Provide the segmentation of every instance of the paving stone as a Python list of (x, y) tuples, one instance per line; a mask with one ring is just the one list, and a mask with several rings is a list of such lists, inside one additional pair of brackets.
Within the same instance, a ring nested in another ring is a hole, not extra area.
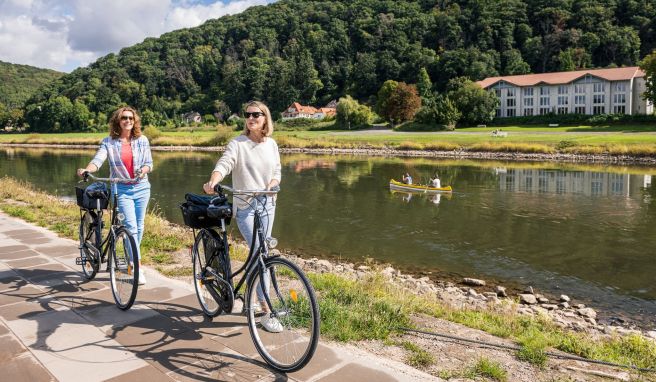
[(40, 256), (40, 254), (32, 249), (26, 247), (19, 250), (12, 251), (8, 251), (0, 254), (0, 260), (6, 260), (21, 259), (36, 256)]
[(4, 263), (12, 268), (16, 269), (17, 268), (26, 268), (36, 266), (42, 264), (49, 263), (50, 261), (49, 259), (44, 257), (38, 256), (33, 256), (35, 257), (21, 258), (23, 259), (8, 260)]
[(339, 382), (352, 382), (375, 381), (380, 382), (397, 381), (397, 379), (384, 372), (363, 366), (359, 364), (350, 363), (331, 374), (320, 379), (317, 381), (328, 382), (332, 381)]
[(308, 364), (302, 369), (296, 372), (287, 374), (290, 376), (299, 380), (308, 380), (312, 377), (319, 374), (324, 371), (327, 365), (336, 365), (341, 362), (341, 360), (334, 350), (320, 343), (317, 347), (315, 354)]
[(74, 255), (79, 256), (79, 250), (76, 246), (80, 245), (76, 242), (69, 245), (61, 245), (37, 246), (36, 249), (39, 252), (45, 255), (53, 257), (58, 257)]
[(13, 229), (15, 230), (4, 231), (4, 234), (12, 238), (18, 238), (22, 237), (29, 236), (43, 237), (43, 233), (36, 229), (29, 227), (31, 228)]
[(26, 351), (25, 347), (11, 334), (7, 334), (0, 337), (0, 364), (4, 363), (9, 362), (17, 356), (22, 353)]
[(31, 249), (29, 247), (25, 245), (17, 244), (18, 245), (14, 245), (4, 246), (0, 247), (0, 258), (5, 258), (4, 255), (21, 251), (27, 250)]
[(39, 237), (27, 236), (28, 235), (21, 237), (17, 237), (16, 240), (28, 245), (36, 245), (50, 243), (53, 241), (51, 238), (43, 237)]
[(37, 382), (54, 381), (55, 379), (42, 364), (37, 361), (33, 356), (24, 356), (15, 359), (10, 362), (0, 364), (0, 374), (5, 381), (18, 382)]
[(143, 367), (118, 376), (110, 379), (106, 380), (106, 382), (122, 382), (145, 381), (155, 381), (160, 382), (173, 381), (173, 379), (169, 377), (153, 366), (148, 365)]
[(0, 309), (0, 317), (3, 317), (6, 321), (11, 321), (19, 319), (32, 319), (35, 315), (55, 310), (58, 306), (51, 306), (50, 301), (52, 300), (42, 299), (37, 299), (30, 301), (22, 302), (5, 306)]
[(16, 290), (15, 289), (7, 290), (0, 292), (0, 306), (24, 301), (40, 297), (46, 293), (41, 290), (29, 285), (25, 285)]
[[(193, 363), (182, 368), (173, 371), (167, 374), (176, 380), (181, 381), (215, 380), (222, 381), (258, 381), (270, 377), (275, 377), (276, 375), (266, 364), (247, 358), (230, 351), (228, 348), (223, 350), (204, 354)], [(282, 376), (278, 376), (282, 380), (286, 380)]]

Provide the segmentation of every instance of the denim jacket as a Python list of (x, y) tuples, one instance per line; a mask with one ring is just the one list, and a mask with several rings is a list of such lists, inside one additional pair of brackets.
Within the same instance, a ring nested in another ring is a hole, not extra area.
[[(110, 177), (115, 178), (131, 178), (121, 159), (121, 143), (119, 139), (114, 139), (110, 137), (106, 137), (102, 141), (98, 150), (91, 162), (99, 169), (107, 158), (109, 158), (110, 173)], [(136, 170), (144, 166), (149, 166), (152, 172), (153, 166), (153, 162), (149, 142), (147, 138), (143, 135), (138, 138), (131, 140), (131, 144), (134, 168)], [(138, 182), (147, 182), (147, 175)]]

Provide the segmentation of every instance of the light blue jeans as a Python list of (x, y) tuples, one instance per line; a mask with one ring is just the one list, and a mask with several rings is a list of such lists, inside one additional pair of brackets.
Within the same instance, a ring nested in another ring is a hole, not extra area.
[[(261, 222), (264, 229), (265, 238), (270, 237), (272, 230), (275, 214), (275, 206), (273, 197), (261, 196), (257, 198), (261, 203), (250, 202), (252, 205), (257, 207), (261, 217)], [(238, 208), (236, 212), (236, 219), (239, 230), (246, 242), (250, 247), (253, 236), (253, 232), (255, 209), (251, 206), (244, 208)], [(257, 295), (258, 299), (261, 303), (265, 301), (264, 292), (258, 282)], [(270, 277), (268, 272), (264, 272), (263, 278), (267, 294), (270, 281)], [(259, 241), (256, 236), (255, 245), (256, 250), (259, 246)], [(264, 209), (261, 205), (266, 202)]]
[(147, 210), (147, 206), (150, 198), (150, 191), (151, 187), (149, 181), (143, 181), (134, 185), (128, 184), (116, 184), (115, 187), (118, 197), (118, 210), (125, 216), (122, 223), (134, 237), (138, 251), (137, 256), (140, 261), (140, 244), (143, 236), (144, 228), (144, 222)]

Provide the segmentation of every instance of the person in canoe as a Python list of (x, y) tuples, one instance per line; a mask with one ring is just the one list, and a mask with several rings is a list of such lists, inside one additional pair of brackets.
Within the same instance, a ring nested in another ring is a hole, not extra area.
[(439, 178), (437, 173), (435, 173), (434, 177), (431, 177), (430, 180), (429, 186), (433, 188), (441, 188), (441, 182)]
[(409, 173), (406, 172), (402, 177), (403, 183), (410, 185), (413, 183), (412, 177), (411, 177)]

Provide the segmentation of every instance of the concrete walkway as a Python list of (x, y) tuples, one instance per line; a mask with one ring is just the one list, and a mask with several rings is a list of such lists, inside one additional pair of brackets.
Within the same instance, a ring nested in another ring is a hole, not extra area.
[(437, 379), (401, 364), (375, 357), (350, 346), (321, 342), (313, 359), (303, 370), (288, 374), (279, 374), (268, 368), (258, 355), (248, 332), (245, 317), (235, 313), (207, 320), (199, 309), (192, 285), (163, 277), (153, 270), (147, 270), (147, 285), (140, 287), (135, 305), (126, 313), (115, 307), (106, 272), (100, 272), (93, 281), (85, 281), (74, 261), (78, 255), (77, 242), (60, 238), (51, 232), (0, 212), (0, 377), (6, 381), (142, 381), (147, 380), (168, 381), (336, 381), (343, 382), (433, 380)]

